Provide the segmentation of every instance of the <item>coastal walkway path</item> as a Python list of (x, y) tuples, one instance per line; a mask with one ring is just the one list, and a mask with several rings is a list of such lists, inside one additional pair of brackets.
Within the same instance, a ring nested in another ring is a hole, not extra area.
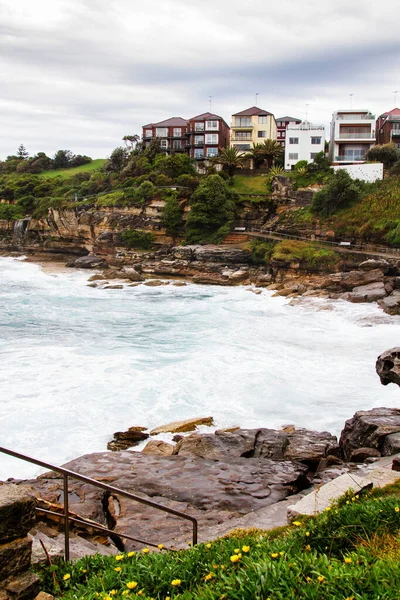
[(377, 245), (370, 245), (352, 244), (348, 242), (333, 242), (329, 241), (303, 237), (269, 230), (255, 229), (254, 228), (248, 229), (236, 227), (233, 233), (238, 236), (246, 236), (249, 238), (268, 239), (280, 241), (289, 240), (303, 241), (309, 243), (317, 244), (322, 246), (342, 253), (366, 255), (373, 257), (400, 259), (400, 249)]

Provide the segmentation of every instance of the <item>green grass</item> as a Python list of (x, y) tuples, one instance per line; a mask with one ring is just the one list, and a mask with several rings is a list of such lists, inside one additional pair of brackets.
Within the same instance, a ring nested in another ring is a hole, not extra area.
[(41, 177), (54, 178), (58, 177), (67, 178), (74, 175), (78, 173), (95, 171), (103, 166), (107, 159), (95, 159), (90, 163), (73, 168), (67, 169), (62, 169), (43, 171), (40, 175)]
[(270, 190), (268, 186), (269, 181), (266, 176), (254, 176), (234, 175), (234, 181), (233, 188), (236, 192), (241, 193), (245, 193), (254, 194), (259, 193), (268, 194)]
[(231, 536), (177, 552), (170, 551), (125, 553), (114, 557), (95, 556), (45, 569), (41, 574), (45, 590), (67, 600), (78, 598), (111, 600), (124, 597), (163, 600), (167, 598), (186, 600), (269, 600), (395, 600), (400, 598), (400, 483), (384, 491), (380, 490), (360, 496), (349, 493), (319, 516), (300, 519), (288, 527), (269, 532), (254, 530), (232, 532)]

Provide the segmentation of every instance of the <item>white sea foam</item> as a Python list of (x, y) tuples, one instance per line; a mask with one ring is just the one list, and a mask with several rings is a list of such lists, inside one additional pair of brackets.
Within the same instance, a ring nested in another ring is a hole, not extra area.
[[(103, 451), (113, 432), (137, 425), (152, 427), (177, 419), (213, 415), (217, 426), (278, 427), (286, 423), (339, 433), (345, 421), (357, 410), (381, 406), (400, 406), (400, 393), (395, 386), (382, 387), (375, 372), (376, 355), (400, 342), (400, 317), (386, 317), (376, 305), (314, 300), (293, 307), (283, 298), (272, 298), (268, 291), (256, 296), (242, 287), (229, 288), (191, 285), (184, 287), (126, 287), (122, 290), (104, 290), (86, 287), (88, 273), (74, 271), (52, 275), (45, 273), (36, 265), (9, 258), (0, 258), (0, 445), (58, 464), (88, 452)], [(37, 473), (37, 468), (0, 454), (0, 478), (30, 476)], [(328, 303), (333, 310), (322, 310)]]

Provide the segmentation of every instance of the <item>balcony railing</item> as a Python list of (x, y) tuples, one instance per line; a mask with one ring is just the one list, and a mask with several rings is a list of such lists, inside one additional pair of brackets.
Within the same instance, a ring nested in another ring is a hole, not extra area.
[(392, 137), (395, 136), (400, 136), (400, 129), (392, 129), (391, 132)]
[(356, 161), (365, 161), (366, 159), (366, 155), (364, 154), (361, 154), (357, 155), (340, 155), (335, 157), (335, 161), (355, 162)]
[(362, 114), (356, 113), (351, 114), (347, 114), (343, 113), (345, 114), (337, 114), (336, 119), (339, 120), (355, 121), (362, 120), (371, 120), (375, 121), (375, 115), (370, 114), (370, 113), (366, 114), (366, 113)]
[(342, 139), (340, 140), (347, 139), (362, 139), (374, 141), (375, 139), (375, 134), (374, 136), (371, 132), (369, 133), (339, 133), (339, 135), (337, 139)]
[(240, 124), (232, 124), (231, 128), (237, 130), (250, 130), (254, 128), (255, 127), (251, 124), (246, 125)]
[(250, 135), (251, 136), (239, 137), (235, 137), (231, 138), (231, 141), (235, 142), (252, 141), (252, 136)]

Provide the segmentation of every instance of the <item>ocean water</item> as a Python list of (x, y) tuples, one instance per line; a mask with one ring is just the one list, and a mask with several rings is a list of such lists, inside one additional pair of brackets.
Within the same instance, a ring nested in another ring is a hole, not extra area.
[[(153, 427), (175, 420), (198, 416), (214, 416), (216, 427), (279, 427), (288, 423), (338, 434), (355, 411), (380, 406), (400, 406), (400, 390), (393, 385), (382, 387), (375, 372), (375, 359), (383, 351), (400, 344), (400, 317), (388, 317), (375, 305), (356, 305), (341, 301), (311, 300), (292, 307), (285, 298), (273, 297), (267, 290), (258, 296), (243, 287), (229, 288), (199, 285), (151, 287), (141, 285), (121, 290), (101, 290), (87, 287), (88, 272), (73, 271), (51, 274), (42, 271), (38, 265), (11, 258), (0, 258), (0, 445), (59, 465), (88, 452), (104, 451), (113, 433), (137, 425)], [(0, 454), (0, 478), (34, 476), (40, 471), (37, 467)]]

